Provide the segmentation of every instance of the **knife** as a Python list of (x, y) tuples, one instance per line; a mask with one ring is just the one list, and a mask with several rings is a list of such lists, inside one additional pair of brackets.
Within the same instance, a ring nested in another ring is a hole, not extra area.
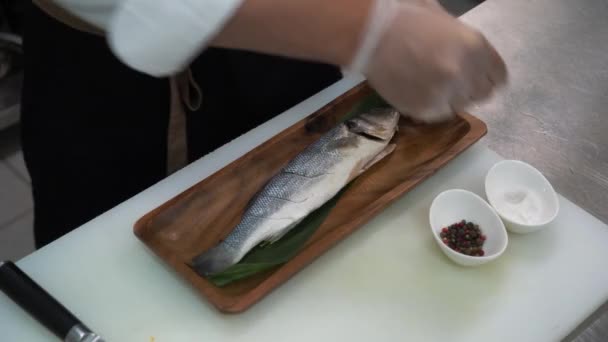
[(62, 340), (66, 342), (105, 342), (100, 336), (94, 333), (62, 305), (13, 263), (9, 261), (0, 262), (0, 290), (10, 298)]

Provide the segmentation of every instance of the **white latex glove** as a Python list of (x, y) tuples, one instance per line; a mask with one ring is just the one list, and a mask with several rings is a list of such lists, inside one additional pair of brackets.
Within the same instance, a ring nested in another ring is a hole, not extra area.
[(433, 122), (449, 119), (454, 113), (462, 110), (472, 102), (482, 100), (490, 96), (493, 90), (506, 82), (507, 72), (503, 60), (482, 34), (446, 13), (435, 0), (405, 0), (401, 2), (394, 0), (376, 0), (360, 47), (349, 69), (363, 73), (374, 88), (396, 109), (418, 121)]

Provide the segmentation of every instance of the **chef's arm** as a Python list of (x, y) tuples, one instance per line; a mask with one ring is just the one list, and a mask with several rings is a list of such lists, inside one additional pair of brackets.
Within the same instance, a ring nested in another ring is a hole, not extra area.
[(107, 23), (108, 41), (115, 54), (125, 63), (135, 69), (156, 76), (165, 76), (182, 70), (207, 46), (211, 45), (273, 54), (345, 66), (349, 63), (358, 46), (374, 0), (180, 0), (176, 1), (158, 0), (127, 0), (118, 5), (111, 19)]
[(213, 41), (216, 45), (271, 53), (335, 64), (363, 73), (377, 92), (395, 108), (420, 121), (433, 122), (449, 119), (456, 112), (464, 110), (470, 103), (488, 98), (495, 89), (506, 82), (507, 74), (506, 67), (500, 56), (482, 34), (451, 16), (434, 0), (246, 0)]
[(290, 0), (283, 1), (271, 0), (246, 0), (214, 39), (212, 45), (230, 48), (235, 48), (318, 61), (338, 65), (348, 65), (360, 42), (360, 38), (369, 14), (372, 0)]
[(50, 14), (51, 10), (61, 8), (85, 23), (105, 32), (112, 51), (126, 64), (139, 71), (156, 76), (167, 76), (183, 70), (205, 47), (210, 45), (268, 53), (340, 65), (347, 65), (359, 42), (361, 33), (369, 16), (372, 0), (214, 0), (33, 0)]
[(111, 50), (126, 64), (137, 70), (155, 76), (168, 76), (183, 70), (206, 47), (211, 45), (255, 51), (335, 64), (363, 74), (384, 99), (400, 111), (422, 121), (437, 121), (449, 118), (472, 102), (486, 99), (498, 87), (506, 82), (507, 72), (502, 58), (481, 33), (456, 19), (443, 10), (435, 0), (86, 0), (46, 0), (55, 2), (85, 20), (105, 30)]

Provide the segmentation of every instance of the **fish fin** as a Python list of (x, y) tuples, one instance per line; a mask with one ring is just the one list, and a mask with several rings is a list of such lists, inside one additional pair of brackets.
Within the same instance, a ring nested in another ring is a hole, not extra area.
[(393, 152), (396, 148), (396, 144), (388, 144), (384, 149), (365, 165), (363, 167), (359, 173), (359, 175), (366, 171), (375, 164)]
[(274, 243), (279, 240), (289, 232), (293, 228), (300, 223), (303, 219), (300, 219), (280, 231), (269, 236), (264, 240), (270, 244)]
[(234, 253), (228, 249), (224, 244), (220, 244), (200, 254), (193, 258), (189, 265), (195, 272), (204, 277), (223, 271), (234, 264)]

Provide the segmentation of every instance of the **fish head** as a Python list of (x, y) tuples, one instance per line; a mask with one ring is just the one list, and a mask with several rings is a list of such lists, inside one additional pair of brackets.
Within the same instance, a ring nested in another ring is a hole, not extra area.
[(364, 137), (368, 139), (387, 142), (391, 140), (398, 128), (398, 122), (401, 114), (396, 110), (391, 108), (378, 108), (359, 115), (345, 122), (346, 127), (350, 132)]

